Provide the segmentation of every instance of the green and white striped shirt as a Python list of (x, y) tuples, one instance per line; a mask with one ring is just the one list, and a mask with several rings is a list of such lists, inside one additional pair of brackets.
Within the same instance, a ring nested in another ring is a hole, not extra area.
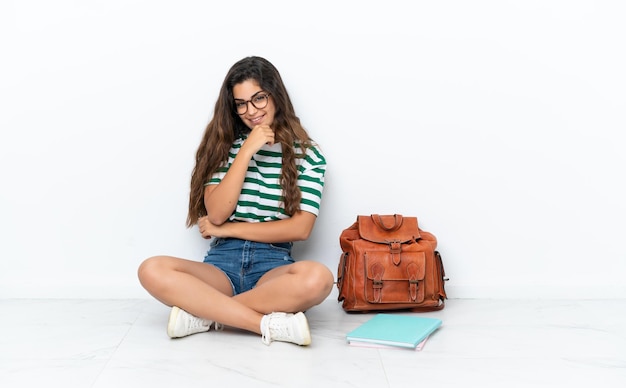
[[(259, 222), (290, 218), (285, 213), (282, 201), (282, 189), (280, 185), (280, 177), (282, 162), (282, 145), (278, 143), (271, 146), (266, 144), (253, 156), (249, 164), (243, 186), (234, 213), (229, 217), (231, 221)], [(298, 171), (298, 178), (297, 182), (302, 194), (300, 205), (301, 210), (309, 212), (317, 216), (319, 212), (326, 168), (326, 159), (317, 145), (307, 148), (306, 157), (296, 159), (296, 164)], [(214, 174), (206, 185), (219, 184), (232, 164), (245, 139), (237, 138), (229, 151), (229, 161)], [(295, 148), (296, 154), (301, 154), (303, 149), (296, 143)]]

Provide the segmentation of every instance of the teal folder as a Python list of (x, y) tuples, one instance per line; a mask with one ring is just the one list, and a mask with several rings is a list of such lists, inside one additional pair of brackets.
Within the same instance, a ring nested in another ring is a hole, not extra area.
[(410, 348), (414, 348), (442, 325), (442, 320), (437, 318), (425, 317), (420, 317), (412, 315), (404, 315), (386, 314), (380, 313), (375, 316), (347, 334), (346, 338), (348, 343), (353, 342), (369, 343)]

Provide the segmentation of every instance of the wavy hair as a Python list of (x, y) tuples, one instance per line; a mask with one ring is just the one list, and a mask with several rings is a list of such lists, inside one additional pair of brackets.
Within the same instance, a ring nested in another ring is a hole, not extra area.
[[(228, 72), (221, 87), (212, 118), (208, 124), (196, 153), (195, 164), (191, 177), (187, 223), (188, 228), (195, 225), (200, 217), (208, 215), (204, 203), (204, 192), (205, 184), (216, 171), (228, 161), (229, 151), (235, 139), (251, 131), (236, 112), (233, 93), (234, 86), (248, 80), (253, 80), (265, 91), (269, 92), (276, 108), (272, 128), (275, 133), (275, 142), (282, 144), (282, 166), (280, 182), (283, 190), (282, 200), (286, 214), (292, 215), (300, 209), (301, 192), (297, 184), (297, 173), (296, 158), (305, 156), (306, 148), (311, 146), (312, 140), (296, 115), (293, 106), (278, 70), (265, 58), (250, 56), (242, 59), (233, 65)], [(301, 145), (303, 154), (296, 154), (294, 146), (297, 143)]]

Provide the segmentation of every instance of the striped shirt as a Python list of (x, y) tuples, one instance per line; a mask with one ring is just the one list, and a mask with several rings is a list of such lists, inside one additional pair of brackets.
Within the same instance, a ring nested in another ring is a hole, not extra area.
[[(280, 184), (280, 178), (282, 163), (282, 145), (278, 143), (271, 146), (266, 144), (254, 155), (250, 161), (236, 208), (229, 220), (233, 221), (256, 222), (269, 221), (290, 218), (285, 214), (284, 205), (282, 201), (282, 188)], [(317, 145), (313, 145), (307, 149), (306, 155), (295, 159), (298, 172), (297, 184), (301, 191), (302, 197), (300, 204), (300, 209), (311, 213), (317, 216), (319, 212), (326, 168), (326, 159)], [(214, 174), (206, 185), (219, 184), (232, 164), (245, 139), (237, 138), (231, 147), (227, 163)], [(296, 143), (295, 150), (297, 155), (302, 153), (302, 148)]]

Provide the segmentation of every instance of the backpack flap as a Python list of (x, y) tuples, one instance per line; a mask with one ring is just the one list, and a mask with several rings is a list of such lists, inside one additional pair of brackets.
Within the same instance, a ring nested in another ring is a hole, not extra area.
[(404, 217), (398, 214), (390, 215), (383, 215), (374, 214), (367, 216), (357, 216), (359, 235), (364, 239), (376, 243), (389, 244), (393, 242), (400, 243), (405, 243), (419, 239), (420, 236), (417, 219), (416, 217)]
[(365, 265), (366, 279), (365, 290), (366, 300), (370, 303), (411, 303), (422, 302), (424, 299), (424, 281), (426, 269), (426, 260), (424, 252), (406, 252), (402, 254), (402, 260), (399, 264), (393, 265), (390, 262), (390, 258), (388, 253), (377, 251), (373, 251), (365, 253)]

